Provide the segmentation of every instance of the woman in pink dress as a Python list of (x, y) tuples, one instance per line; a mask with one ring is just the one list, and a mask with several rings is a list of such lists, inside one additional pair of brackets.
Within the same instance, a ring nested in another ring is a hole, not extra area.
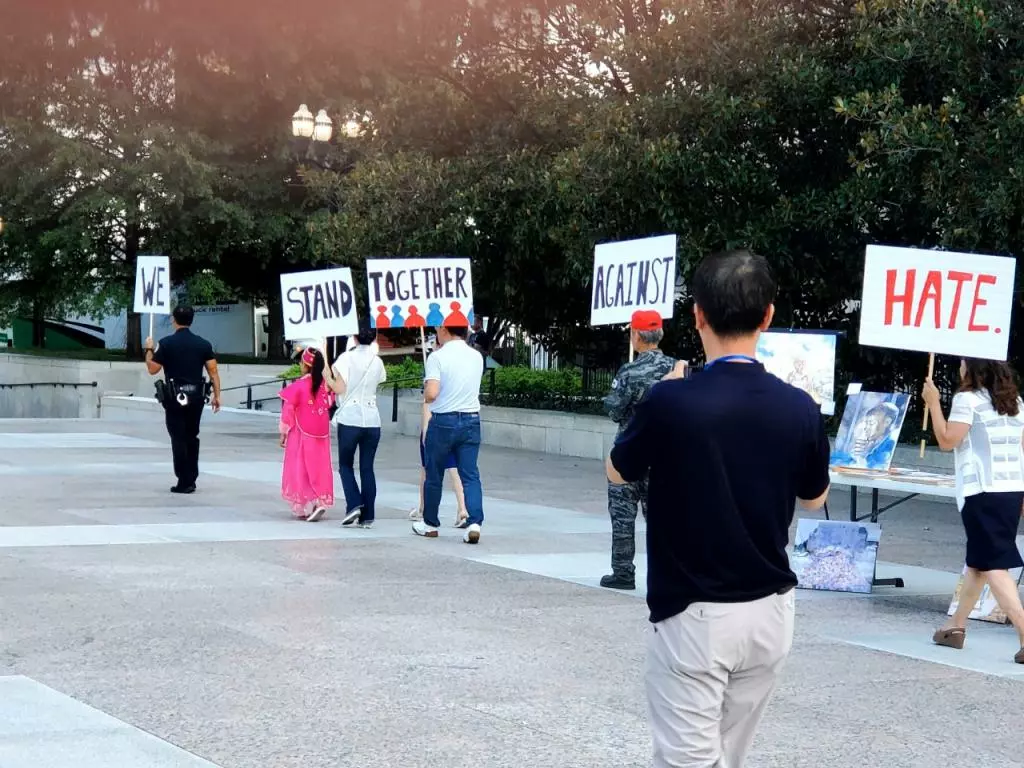
[(324, 379), (331, 376), (321, 351), (308, 347), (301, 355), (302, 377), (282, 390), (280, 396), (283, 402), (279, 428), (281, 445), (285, 449), (282, 478), (282, 496), (291, 506), (295, 518), (312, 522), (321, 520), (334, 503), (334, 483), (330, 435), (330, 412), (335, 396)]

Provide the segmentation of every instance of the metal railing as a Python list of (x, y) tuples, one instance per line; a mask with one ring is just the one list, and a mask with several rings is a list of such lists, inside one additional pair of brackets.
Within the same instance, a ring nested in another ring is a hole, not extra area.
[(71, 388), (98, 388), (98, 382), (94, 381), (92, 382), (37, 382), (15, 383), (0, 383), (0, 390), (5, 389), (32, 388), (38, 387)]

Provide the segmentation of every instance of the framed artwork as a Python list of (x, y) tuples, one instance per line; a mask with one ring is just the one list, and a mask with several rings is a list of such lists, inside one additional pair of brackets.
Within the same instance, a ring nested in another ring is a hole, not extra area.
[(881, 529), (877, 523), (834, 521), (802, 518), (798, 520), (794, 547), (790, 558), (791, 566), (798, 579), (798, 587), (803, 589), (863, 593), (871, 593), (874, 579)]
[(831, 332), (767, 331), (760, 335), (755, 355), (768, 372), (806, 392), (821, 406), (823, 413), (831, 414), (834, 410), (836, 353), (837, 335)]
[(904, 393), (878, 393), (862, 391), (848, 398), (829, 463), (835, 467), (888, 471), (908, 409), (910, 396)]

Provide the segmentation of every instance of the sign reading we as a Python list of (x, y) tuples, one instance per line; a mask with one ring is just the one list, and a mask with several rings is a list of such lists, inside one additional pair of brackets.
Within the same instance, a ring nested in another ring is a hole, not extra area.
[(358, 321), (355, 306), (355, 295), (350, 267), (307, 272), (281, 274), (282, 302), (285, 332), (285, 338), (290, 341), (311, 338), (317, 339), (325, 337), (358, 334)]
[(638, 310), (655, 310), (664, 319), (671, 318), (674, 311), (676, 262), (676, 235), (670, 235), (596, 245), (592, 285), (591, 326), (629, 323), (633, 313)]
[(1007, 355), (1015, 279), (1015, 258), (882, 246), (868, 246), (866, 253), (859, 342), (864, 345), (1004, 361)]
[(133, 312), (140, 314), (171, 314), (171, 288), (169, 258), (165, 256), (143, 255), (137, 257), (137, 264)]

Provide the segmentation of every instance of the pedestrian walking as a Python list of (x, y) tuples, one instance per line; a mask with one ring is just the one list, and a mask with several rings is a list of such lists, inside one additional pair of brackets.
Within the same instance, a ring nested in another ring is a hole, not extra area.
[[(341, 523), (346, 526), (356, 524), (365, 528), (372, 527), (375, 517), (376, 484), (374, 462), (381, 436), (381, 421), (377, 403), (377, 390), (387, 377), (385, 367), (376, 349), (376, 331), (367, 326), (361, 329), (355, 338), (355, 345), (339, 357), (333, 367), (335, 374), (330, 386), (339, 398), (338, 407), (334, 419), (337, 429), (339, 453), (339, 471), (346, 502), (346, 512)], [(359, 483), (356, 479), (354, 465), (357, 449), (359, 454)]]
[(999, 606), (1017, 630), (1020, 646), (1013, 661), (1024, 665), (1024, 613), (1017, 583), (1009, 571), (1024, 566), (1024, 562), (1016, 545), (1016, 537), (1024, 503), (1024, 460), (1021, 455), (1024, 436), (1024, 408), (1014, 371), (1005, 362), (965, 359), (960, 365), (961, 387), (954, 396), (948, 420), (942, 413), (939, 391), (929, 377), (921, 394), (931, 414), (934, 434), (941, 450), (954, 450), (958, 502), (966, 535), (966, 570), (956, 613), (932, 636), (935, 644), (962, 650), (966, 637), (966, 623), (987, 583)]
[(478, 458), (481, 440), (479, 391), (484, 368), (482, 355), (466, 343), (467, 327), (438, 327), (437, 338), (440, 348), (431, 354), (426, 363), (424, 397), (432, 413), (424, 440), (425, 471), (423, 520), (412, 523), (414, 534), (430, 538), (437, 537), (440, 524), (438, 515), (446, 464), (450, 455), (454, 455), (457, 471), (463, 485), (468, 516), (463, 540), (471, 545), (479, 542), (484, 518), (482, 489), (478, 466)]
[(829, 444), (819, 409), (809, 395), (769, 374), (754, 358), (757, 339), (773, 318), (776, 285), (765, 259), (740, 250), (713, 256), (699, 264), (691, 285), (696, 325), (708, 360), (704, 371), (688, 378), (656, 384), (617, 439), (607, 463), (608, 479), (617, 484), (639, 481), (649, 473), (647, 601), (653, 626), (648, 641), (646, 681), (656, 768), (742, 766), (792, 643), (796, 578), (789, 566), (786, 548), (796, 501), (805, 509), (817, 509), (827, 500)]
[[(636, 354), (634, 360), (621, 367), (612, 382), (610, 393), (604, 398), (604, 406), (612, 420), (618, 424), (618, 434), (622, 432), (630, 420), (636, 407), (647, 395), (652, 386), (666, 377), (684, 374), (685, 364), (663, 354), (659, 347), (664, 335), (662, 318), (656, 311), (636, 311), (632, 317), (630, 327), (631, 342)], [(647, 496), (647, 477), (638, 481), (619, 485), (609, 482), (607, 487), (608, 507), (612, 527), (611, 574), (602, 577), (600, 583), (602, 587), (625, 590), (635, 590), (635, 521), (639, 507), (646, 518)]]
[(280, 446), (285, 449), (282, 471), (282, 498), (288, 502), (296, 519), (318, 522), (334, 504), (334, 487), (330, 435), (330, 410), (336, 399), (329, 385), (332, 378), (321, 351), (311, 346), (304, 349), (300, 358), (302, 376), (281, 390), (282, 409), (279, 422)]
[[(453, 451), (445, 460), (445, 474), (450, 483), (456, 498), (456, 512), (453, 524), (455, 528), (465, 529), (468, 525), (468, 512), (466, 508), (464, 488), (457, 471), (457, 462)], [(426, 458), (424, 446), (425, 437), (431, 416), (429, 405), (424, 401), (422, 409), (421, 431), (419, 437), (419, 449), (421, 464), (418, 505), (410, 511), (409, 519), (415, 521), (423, 519), (424, 497), (424, 487), (426, 479)]]
[(203, 375), (204, 370), (209, 376), (212, 388), (211, 406), (214, 413), (219, 411), (221, 403), (221, 383), (213, 348), (209, 341), (193, 333), (190, 329), (194, 319), (194, 310), (188, 306), (177, 306), (172, 313), (173, 334), (160, 340), (159, 345), (154, 349), (153, 338), (147, 338), (144, 348), (147, 370), (152, 376), (164, 371), (165, 379), (162, 386), (157, 387), (158, 397), (165, 410), (165, 423), (171, 442), (174, 471), (177, 481), (170, 491), (177, 494), (191, 494), (195, 492), (199, 474), (200, 424), (206, 400), (207, 390)]

